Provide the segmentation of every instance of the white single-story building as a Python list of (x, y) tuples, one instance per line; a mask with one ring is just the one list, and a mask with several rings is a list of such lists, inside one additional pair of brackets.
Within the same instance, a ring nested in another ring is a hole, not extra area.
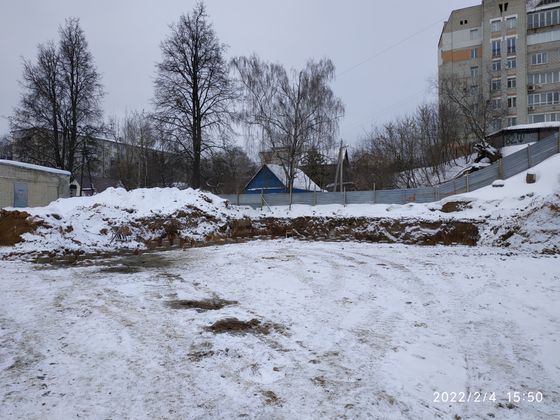
[(5, 160), (0, 160), (0, 208), (9, 207), (36, 207), (45, 206), (57, 199), (69, 197), (70, 193), (69, 185), (71, 176), (70, 172), (66, 171), (17, 161)]

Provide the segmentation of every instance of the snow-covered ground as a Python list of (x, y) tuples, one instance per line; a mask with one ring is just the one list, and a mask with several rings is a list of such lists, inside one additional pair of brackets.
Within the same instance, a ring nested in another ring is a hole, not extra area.
[[(0, 419), (135, 418), (446, 418), (549, 419), (560, 417), (560, 265), (557, 258), (509, 252), (495, 248), (415, 247), (352, 243), (314, 243), (282, 240), (150, 254), (71, 267), (40, 266), (14, 261), (0, 261)], [(245, 334), (215, 333), (206, 329), (216, 321), (233, 317), (243, 321), (257, 319), (269, 334), (261, 334), (258, 328)], [(233, 302), (221, 309), (198, 312), (193, 309), (173, 309), (167, 302), (179, 300), (200, 300), (219, 297)], [(434, 401), (434, 392), (481, 393), (487, 402), (444, 403)], [(509, 403), (507, 392), (542, 392), (544, 401)]]

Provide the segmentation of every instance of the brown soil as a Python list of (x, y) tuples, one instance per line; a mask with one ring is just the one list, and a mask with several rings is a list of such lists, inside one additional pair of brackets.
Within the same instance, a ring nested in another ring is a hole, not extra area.
[(249, 321), (242, 321), (236, 318), (225, 318), (227, 319), (219, 320), (206, 329), (216, 334), (224, 333), (241, 334), (247, 334), (247, 333), (268, 335), (274, 330), (281, 332), (283, 331), (283, 327), (279, 325), (270, 323), (261, 323), (258, 319), (253, 319)]
[(235, 305), (239, 303), (236, 301), (230, 301), (217, 298), (202, 300), (175, 300), (166, 302), (166, 305), (173, 309), (195, 309), (199, 312), (202, 312), (212, 310), (218, 310), (223, 308), (226, 306)]
[(215, 353), (215, 352), (211, 350), (207, 351), (205, 351), (193, 352), (188, 354), (190, 360), (196, 362), (198, 362), (207, 357), (212, 357)]
[(269, 391), (263, 391), (262, 394), (265, 399), (265, 403), (269, 405), (277, 405), (281, 403), (281, 401), (279, 397), (272, 391), (268, 390)]
[(294, 231), (298, 233), (298, 238), (313, 240), (353, 240), (384, 243), (399, 243), (421, 245), (434, 245), (438, 244), (449, 245), (462, 245), (475, 246), (479, 239), (479, 229), (475, 222), (446, 221), (428, 222), (416, 220), (401, 220), (377, 218), (338, 218), (300, 217), (292, 219), (265, 218), (253, 222), (244, 220), (242, 224), (235, 223), (230, 233), (231, 235), (238, 234), (244, 237), (270, 237), (274, 238), (283, 237)]
[(44, 225), (43, 220), (34, 220), (30, 218), (28, 213), (19, 211), (12, 211), (0, 210), (0, 246), (12, 246), (22, 241), (21, 235), (35, 231), (39, 227)]
[(446, 213), (450, 213), (459, 212), (467, 209), (471, 209), (473, 207), (469, 204), (472, 202), (462, 201), (452, 201), (444, 204), (441, 209), (441, 212)]

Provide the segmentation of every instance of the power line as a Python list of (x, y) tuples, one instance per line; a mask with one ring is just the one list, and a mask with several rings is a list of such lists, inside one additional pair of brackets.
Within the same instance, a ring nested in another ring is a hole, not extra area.
[(357, 64), (345, 70), (338, 74), (337, 73), (337, 78), (341, 77), (346, 74), (361, 66), (383, 54), (403, 44), (413, 38), (439, 24), (445, 21), (445, 19), (440, 19), (428, 26), (414, 33), (392, 45), (389, 46), (369, 57)]
[[(390, 112), (404, 103), (412, 99), (417, 97), (421, 94), (425, 94), (427, 89), (423, 88), (422, 89), (407, 96), (401, 99), (397, 102), (395, 102), (388, 106), (384, 108), (382, 112), (376, 115), (377, 117), (386, 115), (390, 113)], [(366, 122), (364, 117), (363, 119), (360, 119), (360, 122), (356, 122), (350, 125), (349, 128), (354, 128), (358, 126), (362, 126)], [(375, 118), (375, 117), (371, 117), (371, 119)]]

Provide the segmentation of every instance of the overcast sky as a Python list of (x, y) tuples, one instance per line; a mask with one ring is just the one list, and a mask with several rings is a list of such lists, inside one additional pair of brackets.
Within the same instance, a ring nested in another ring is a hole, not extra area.
[[(206, 0), (207, 10), (220, 40), (229, 45), (229, 56), (248, 55), (254, 52), (268, 60), (281, 63), (288, 67), (301, 68), (309, 58), (330, 57), (336, 65), (338, 76), (333, 88), (346, 106), (346, 115), (341, 124), (341, 137), (352, 144), (371, 126), (413, 111), (417, 105), (432, 98), (428, 81), (437, 75), (437, 44), (443, 23), (452, 9), (478, 4), (475, 0), (403, 0), (399, 1), (363, 0)], [(195, 0), (16, 0), (2, 0), (0, 15), (0, 134), (8, 132), (8, 117), (18, 102), (20, 93), (21, 59), (35, 57), (37, 44), (57, 38), (57, 29), (66, 17), (79, 17), (92, 51), (107, 94), (104, 101), (104, 114), (122, 116), (126, 110), (151, 110), (155, 64), (160, 58), (159, 43), (168, 35), (168, 25), (176, 21), (181, 14), (191, 12)]]

